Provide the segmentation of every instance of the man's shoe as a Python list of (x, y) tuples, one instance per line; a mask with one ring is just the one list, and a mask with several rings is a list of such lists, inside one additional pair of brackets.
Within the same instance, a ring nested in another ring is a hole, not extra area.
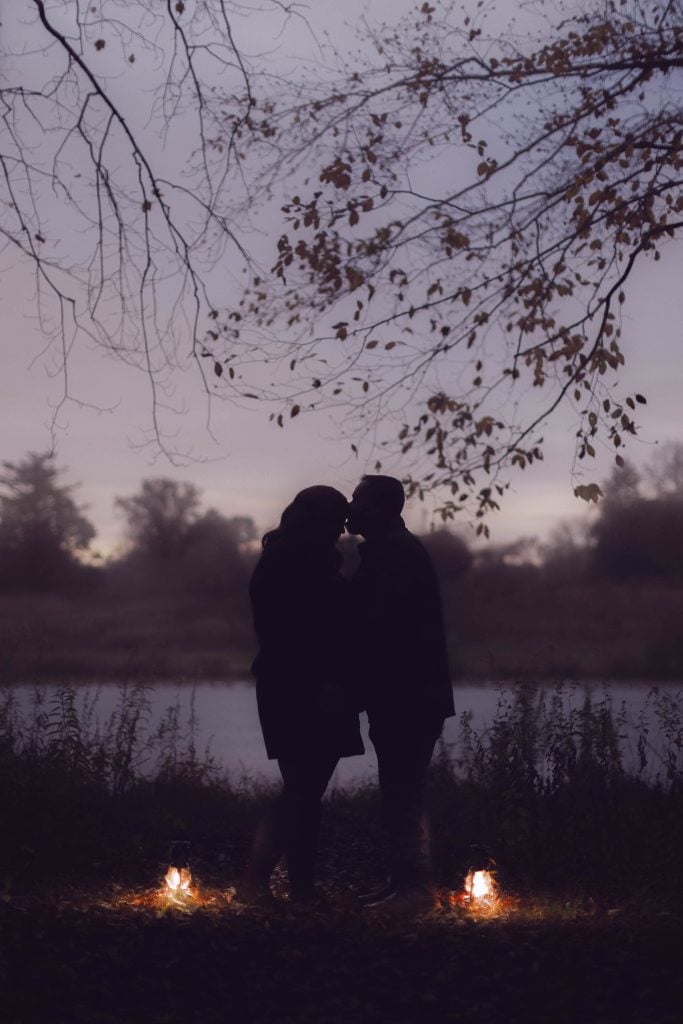
[(397, 889), (395, 885), (389, 882), (381, 888), (357, 894), (356, 898), (359, 903), (364, 906), (371, 906), (381, 902), (396, 893)]

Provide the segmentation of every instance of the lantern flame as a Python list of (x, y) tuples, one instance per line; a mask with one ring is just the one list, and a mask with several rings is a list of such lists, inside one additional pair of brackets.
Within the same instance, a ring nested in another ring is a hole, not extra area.
[(497, 887), (495, 881), (491, 872), (486, 870), (470, 870), (465, 881), (465, 888), (467, 896), (472, 903), (477, 903), (484, 906), (491, 906), (497, 900)]
[(169, 868), (165, 877), (166, 884), (170, 892), (174, 894), (180, 894), (189, 893), (192, 879), (188, 868), (178, 868), (172, 865)]

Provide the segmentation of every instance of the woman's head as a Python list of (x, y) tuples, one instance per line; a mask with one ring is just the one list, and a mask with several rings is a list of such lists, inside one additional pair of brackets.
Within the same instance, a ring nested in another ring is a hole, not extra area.
[(343, 531), (349, 503), (342, 493), (331, 487), (317, 484), (300, 491), (282, 513), (279, 527), (264, 536), (264, 545), (276, 537), (280, 539), (297, 539), (334, 544)]

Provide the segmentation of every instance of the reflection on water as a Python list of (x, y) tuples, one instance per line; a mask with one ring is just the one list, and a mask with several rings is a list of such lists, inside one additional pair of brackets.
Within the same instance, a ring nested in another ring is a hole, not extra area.
[[(198, 755), (208, 746), (213, 756), (225, 767), (232, 782), (237, 784), (241, 779), (274, 781), (280, 778), (276, 762), (267, 760), (258, 720), (254, 685), (248, 682), (212, 683), (202, 682), (193, 686), (159, 683), (149, 688), (150, 726), (156, 725), (170, 706), (178, 706), (184, 730), (189, 728), (194, 694), (194, 737)], [(562, 689), (563, 706), (567, 709), (581, 707), (589, 691), (597, 701), (608, 695), (615, 714), (624, 708), (623, 752), (626, 767), (635, 767), (638, 762), (637, 742), (643, 714), (651, 715), (646, 703), (654, 684), (629, 683), (590, 687), (583, 685), (567, 686)], [(515, 690), (514, 684), (463, 684), (455, 687), (456, 716), (446, 721), (442, 741), (456, 754), (464, 716), (468, 717), (472, 728), (478, 733), (484, 733), (493, 721), (500, 702), (509, 702)], [(376, 760), (368, 735), (367, 717), (362, 714), (361, 725), (366, 751), (364, 755), (343, 759), (338, 766), (330, 786), (339, 788), (376, 781)], [(121, 688), (114, 684), (78, 686), (76, 704), (78, 708), (94, 700), (94, 719), (104, 723), (114, 711), (120, 698)], [(656, 729), (652, 727), (647, 741), (656, 762), (659, 739)], [(681, 684), (662, 684), (657, 689), (675, 695), (681, 692)], [(20, 696), (29, 703), (33, 688), (19, 687)], [(56, 686), (40, 687), (48, 701)]]

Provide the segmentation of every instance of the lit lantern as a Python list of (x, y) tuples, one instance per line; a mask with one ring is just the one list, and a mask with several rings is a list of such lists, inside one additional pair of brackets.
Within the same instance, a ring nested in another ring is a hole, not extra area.
[(483, 908), (492, 906), (497, 901), (497, 885), (494, 876), (495, 863), (484, 846), (475, 845), (470, 848), (470, 865), (465, 880), (465, 897), (471, 905)]
[(191, 880), (190, 863), (190, 842), (177, 841), (171, 844), (170, 863), (165, 879), (168, 890), (174, 895), (181, 895), (190, 893)]

